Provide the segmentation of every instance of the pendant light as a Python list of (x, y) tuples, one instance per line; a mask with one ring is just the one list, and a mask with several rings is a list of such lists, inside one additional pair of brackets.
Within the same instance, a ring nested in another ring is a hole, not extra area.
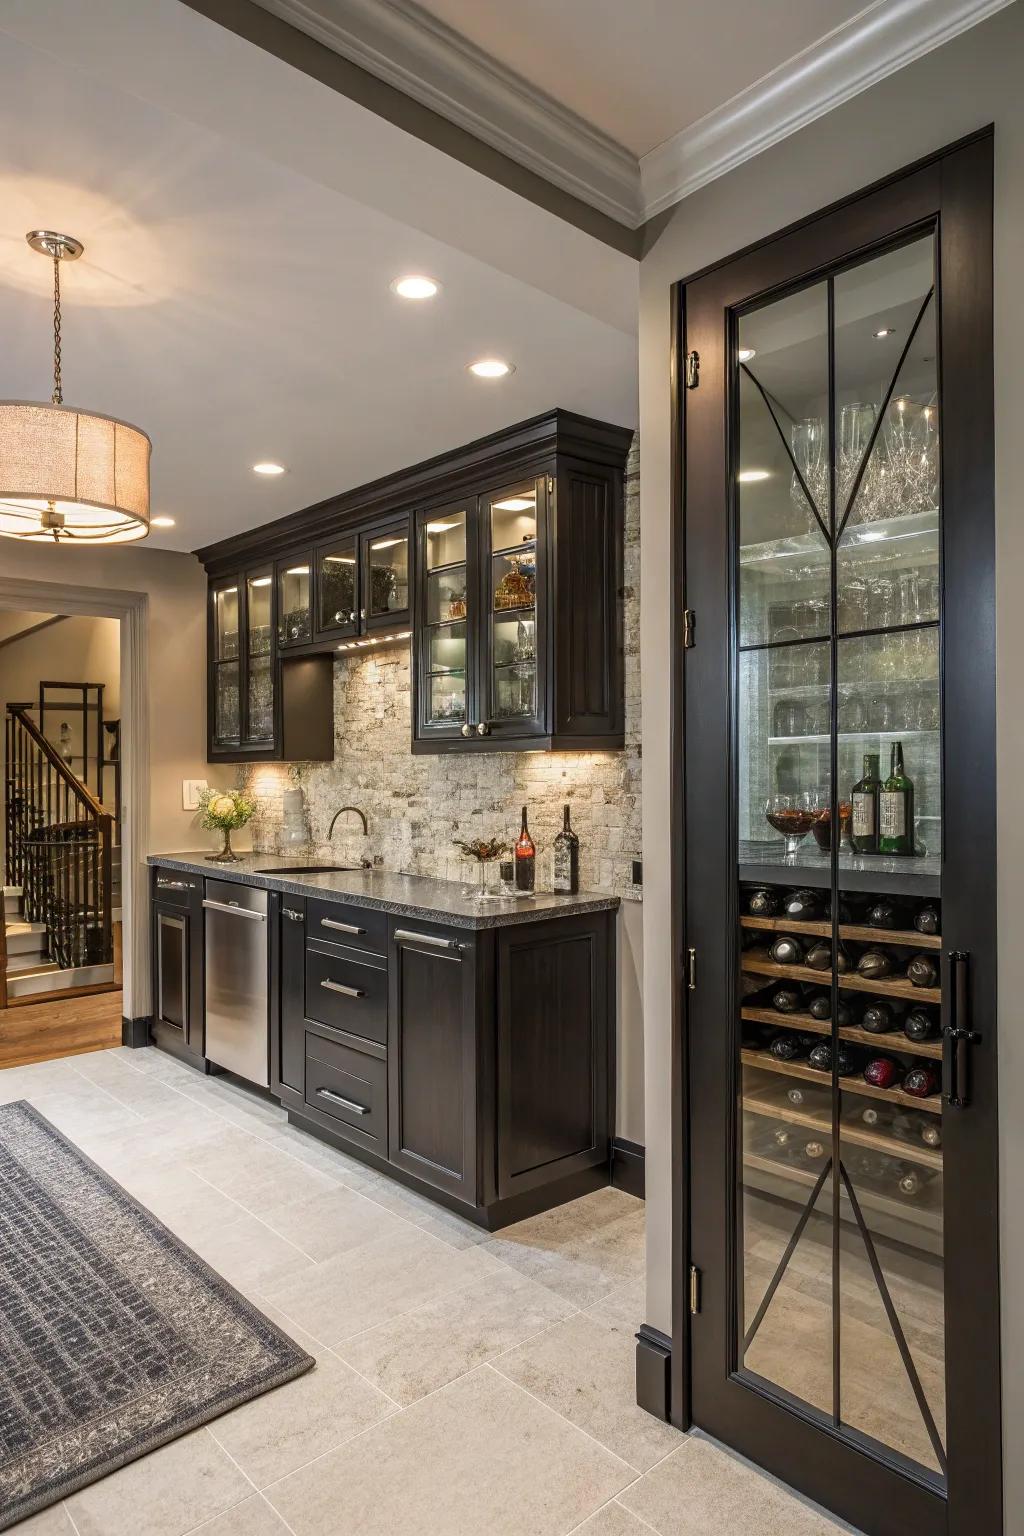
[(111, 417), (64, 406), (62, 390), (60, 264), (80, 258), (84, 246), (71, 236), (39, 229), (25, 236), (31, 249), (52, 259), (54, 278), (54, 387), (50, 404), (0, 399), (0, 535), (30, 540), (90, 543), (121, 543), (146, 537), (150, 526), (149, 466), (151, 446), (148, 436), (137, 427)]

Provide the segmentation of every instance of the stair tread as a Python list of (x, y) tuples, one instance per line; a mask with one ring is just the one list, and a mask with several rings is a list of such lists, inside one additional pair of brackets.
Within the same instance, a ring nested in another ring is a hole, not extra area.
[(21, 936), (29, 934), (45, 934), (45, 923), (25, 920), (20, 918), (13, 921), (8, 921), (5, 927), (8, 938)]

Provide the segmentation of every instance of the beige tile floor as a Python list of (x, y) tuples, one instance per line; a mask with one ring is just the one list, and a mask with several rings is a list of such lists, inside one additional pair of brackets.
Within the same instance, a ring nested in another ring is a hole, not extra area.
[(206, 1079), (158, 1052), (114, 1050), (0, 1072), (0, 1102), (26, 1098), (316, 1357), (317, 1369), (132, 1464), (15, 1528), (30, 1536), (351, 1536), (713, 1536), (823, 1536), (846, 1528), (697, 1433), (686, 1437), (636, 1409), (633, 1384), (634, 1334), (643, 1314), (643, 1203), (610, 1188), (492, 1236), (288, 1126), (282, 1111), (225, 1078)]

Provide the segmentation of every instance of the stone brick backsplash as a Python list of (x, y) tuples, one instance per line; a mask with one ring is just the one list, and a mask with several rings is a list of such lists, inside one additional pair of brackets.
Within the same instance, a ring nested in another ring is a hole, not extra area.
[[(446, 878), (476, 879), (476, 863), (461, 858), (452, 840), (498, 836), (511, 842), (518, 833), (521, 806), (527, 805), (531, 833), (538, 847), (537, 887), (551, 888), (551, 848), (566, 802), (581, 843), (581, 887), (636, 898), (641, 893), (632, 880), (632, 861), (641, 857), (641, 794), (639, 641), (639, 450), (635, 439), (626, 470), (624, 574), (625, 750), (595, 753), (520, 752), (413, 756), (410, 747), (411, 676), (408, 646), (386, 648), (371, 654), (348, 653), (335, 660), (335, 757), (332, 763), (296, 763), (240, 769), (240, 780), (254, 793), (259, 806), (251, 826), (254, 849), (273, 854), (282, 852), (282, 792), (291, 786), (303, 789), (310, 850), (316, 857), (354, 864), (365, 856), (389, 869)], [(355, 816), (340, 817), (330, 844), (326, 833), (336, 809), (349, 803), (361, 807), (369, 821), (367, 840)]]

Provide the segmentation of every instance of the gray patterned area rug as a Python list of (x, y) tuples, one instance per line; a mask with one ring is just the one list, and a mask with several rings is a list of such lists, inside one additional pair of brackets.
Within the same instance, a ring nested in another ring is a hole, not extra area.
[(313, 1360), (24, 1101), (0, 1107), (0, 1531), (178, 1436), (311, 1368)]

